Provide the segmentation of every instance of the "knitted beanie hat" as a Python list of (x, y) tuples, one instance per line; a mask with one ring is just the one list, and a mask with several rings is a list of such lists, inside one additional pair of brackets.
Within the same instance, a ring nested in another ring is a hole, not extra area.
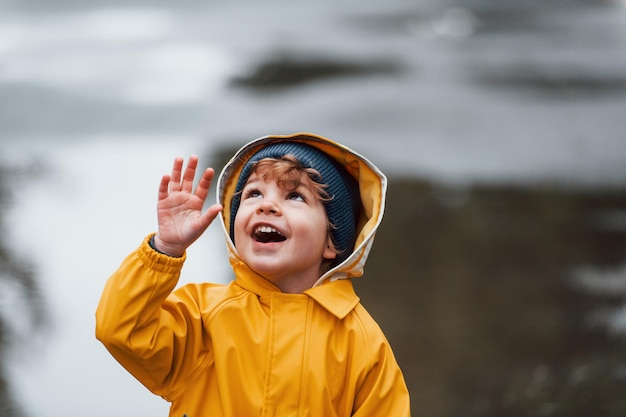
[(251, 156), (241, 171), (232, 200), (230, 222), (230, 236), (234, 244), (234, 223), (241, 199), (241, 193), (251, 173), (254, 164), (264, 158), (273, 158), (278, 159), (288, 154), (293, 155), (305, 168), (312, 168), (318, 171), (321, 177), (314, 181), (327, 185), (326, 191), (331, 199), (323, 202), (330, 223), (334, 226), (331, 230), (332, 240), (338, 252), (337, 256), (334, 260), (332, 266), (337, 265), (347, 258), (355, 247), (357, 223), (360, 215), (361, 205), (358, 182), (338, 161), (312, 146), (299, 142), (283, 141), (267, 145)]

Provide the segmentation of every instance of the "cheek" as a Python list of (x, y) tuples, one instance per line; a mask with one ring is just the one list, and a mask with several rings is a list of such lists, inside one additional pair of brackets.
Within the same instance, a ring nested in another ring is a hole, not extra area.
[(236, 215), (233, 228), (234, 228), (233, 233), (236, 242), (237, 238), (242, 236), (245, 235), (245, 213), (241, 210), (239, 210)]
[(317, 246), (326, 246), (329, 238), (328, 220), (324, 212), (320, 213), (317, 213), (313, 216), (309, 217), (309, 221), (307, 222), (308, 236), (311, 244), (315, 244)]

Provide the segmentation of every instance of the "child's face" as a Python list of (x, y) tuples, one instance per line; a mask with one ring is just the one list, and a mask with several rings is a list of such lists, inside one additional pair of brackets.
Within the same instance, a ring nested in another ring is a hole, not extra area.
[(234, 233), (237, 250), (240, 257), (246, 264), (285, 291), (285, 286), (300, 283), (304, 289), (309, 288), (319, 277), (323, 260), (336, 258), (336, 254), (331, 243), (326, 212), (323, 204), (303, 179), (297, 189), (291, 190), (280, 187), (275, 179), (263, 179), (253, 172), (242, 190), (241, 201), (234, 223)]

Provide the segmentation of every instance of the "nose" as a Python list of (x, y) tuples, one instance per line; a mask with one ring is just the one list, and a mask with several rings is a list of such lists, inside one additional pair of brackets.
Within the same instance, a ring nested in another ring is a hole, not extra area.
[(272, 198), (266, 198), (261, 199), (257, 208), (257, 214), (266, 214), (281, 215), (281, 210), (279, 204)]

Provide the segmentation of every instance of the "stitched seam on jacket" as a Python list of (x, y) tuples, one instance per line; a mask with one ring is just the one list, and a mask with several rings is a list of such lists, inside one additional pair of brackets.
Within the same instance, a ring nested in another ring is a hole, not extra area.
[(310, 374), (308, 370), (310, 366), (311, 337), (314, 306), (317, 302), (308, 296), (307, 301), (307, 312), (305, 320), (305, 336), (302, 362), (300, 389), (300, 394), (298, 412), (298, 416), (306, 415), (305, 413), (308, 395), (308, 391), (310, 378)]

